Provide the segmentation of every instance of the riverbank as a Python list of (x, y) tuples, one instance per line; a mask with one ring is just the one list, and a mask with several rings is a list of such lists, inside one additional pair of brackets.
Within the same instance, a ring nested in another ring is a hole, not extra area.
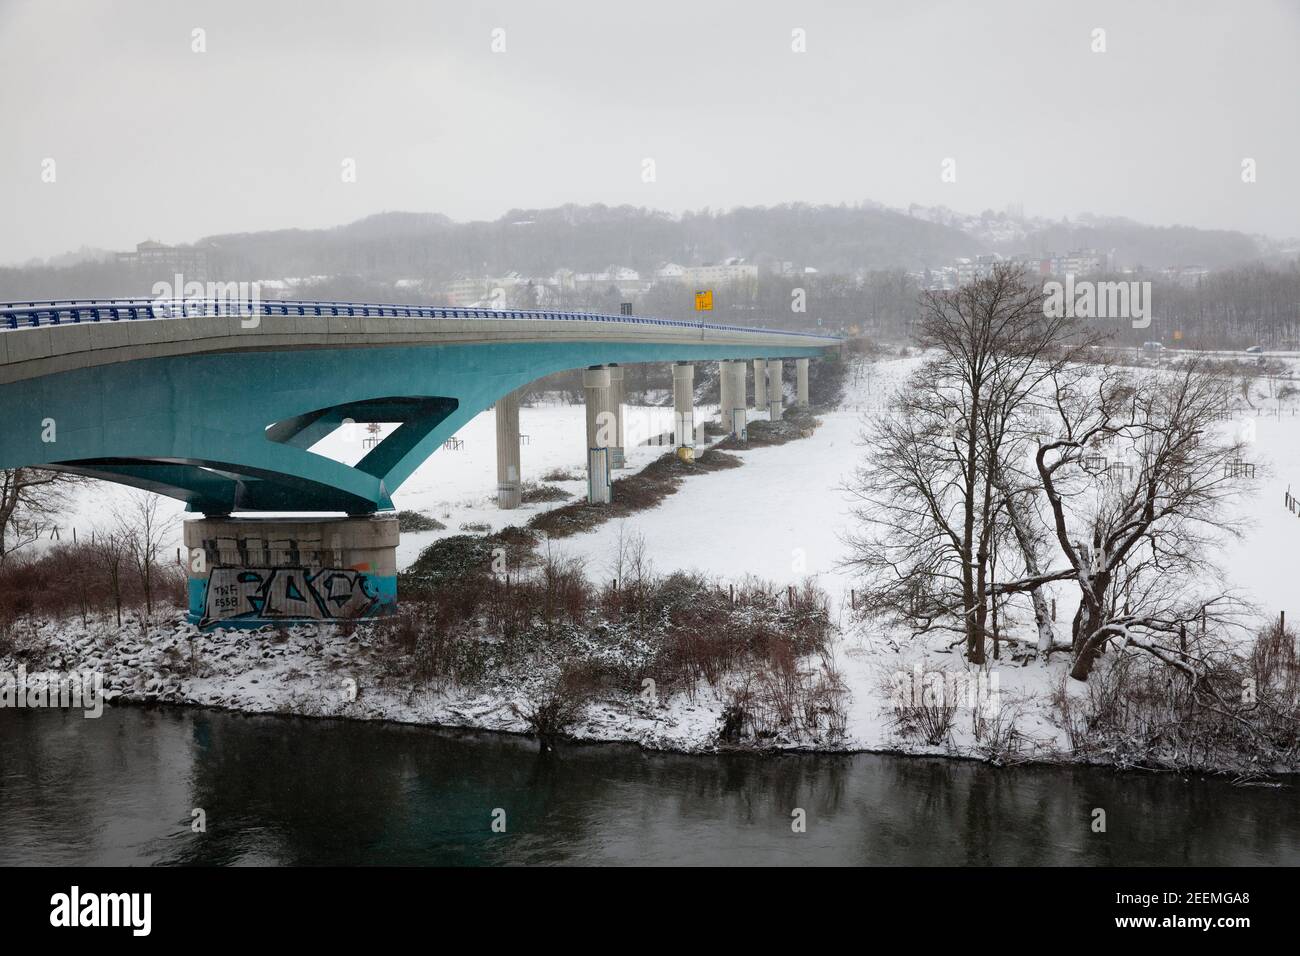
[[(105, 699), (117, 704), (153, 704), (216, 708), (244, 713), (387, 722), (538, 736), (538, 711), (555, 696), (557, 664), (542, 653), (531, 657), (527, 667), (508, 667), (472, 686), (445, 679), (417, 679), (412, 661), (405, 667), (390, 624), (362, 624), (352, 628), (298, 625), (282, 629), (200, 631), (179, 615), (145, 634), (133, 618), (120, 629), (108, 622), (33, 622), (11, 636), (11, 647), (0, 658), (0, 674), (89, 671), (103, 674)], [(1026, 664), (1007, 659), (990, 671), (991, 685), (968, 685), (975, 697), (960, 700), (930, 743), (917, 727), (918, 709), (899, 711), (898, 680), (908, 693), (918, 679), (923, 694), (929, 674), (967, 673), (955, 654), (921, 652), (914, 646), (861, 635), (836, 637), (825, 660), (803, 660), (798, 672), (832, 674), (840, 693), (841, 720), (794, 721), (759, 734), (735, 728), (737, 694), (753, 671), (731, 673), (713, 685), (702, 681), (690, 692), (648, 693), (640, 682), (621, 691), (606, 690), (575, 701), (568, 723), (542, 735), (588, 742), (627, 743), (649, 750), (694, 754), (717, 754), (742, 750), (767, 752), (874, 753), (965, 758), (993, 764), (1083, 764), (1220, 774), (1248, 782), (1295, 771), (1295, 766), (1262, 766), (1245, 753), (1240, 760), (1198, 765), (1153, 759), (1152, 751), (1098, 736), (1093, 740), (1072, 736), (1053, 683), (1065, 684), (1066, 661)], [(645, 655), (645, 649), (603, 637), (602, 655)]]

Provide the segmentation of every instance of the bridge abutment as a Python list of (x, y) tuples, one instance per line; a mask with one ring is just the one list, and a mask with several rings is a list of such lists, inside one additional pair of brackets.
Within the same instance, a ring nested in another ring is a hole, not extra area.
[(188, 553), (187, 582), (190, 621), (201, 626), (255, 626), (303, 621), (340, 622), (383, 614), (396, 604), (396, 552), (399, 536), (396, 516), (297, 519), (212, 517), (189, 519), (184, 524), (184, 542)]

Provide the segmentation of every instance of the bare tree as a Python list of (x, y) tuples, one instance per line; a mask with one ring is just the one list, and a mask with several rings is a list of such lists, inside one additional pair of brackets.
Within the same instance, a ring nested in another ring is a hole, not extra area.
[[(1042, 588), (1050, 577), (1044, 574), (1046, 531), (1038, 520), (1034, 499), (1035, 490), (1022, 484), (1013, 484), (1006, 467), (1000, 468), (994, 478), (1017, 550), (1022, 574), (1026, 580), (1033, 612), (1037, 637), (1036, 652), (1046, 656), (1053, 648), (1056, 637), (1050, 609)], [(1004, 584), (995, 588), (995, 593), (1006, 594), (1011, 584)]]
[(92, 540), (92, 549), (106, 577), (115, 606), (117, 627), (121, 628), (122, 620), (123, 588), (122, 574), (130, 553), (130, 544), (126, 536), (119, 529), (97, 531)]
[(1035, 457), (1057, 546), (1069, 565), (1082, 598), (1071, 629), (1074, 660), (1071, 676), (1084, 682), (1107, 644), (1118, 640), (1196, 675), (1196, 661), (1186, 644), (1187, 628), (1230, 621), (1243, 605), (1224, 589), (1214, 559), (1225, 538), (1240, 535), (1240, 527), (1223, 521), (1224, 506), (1244, 484), (1240, 442), (1223, 437), (1215, 426), (1235, 387), (1231, 378), (1207, 372), (1197, 360), (1171, 370), (1149, 373), (1136, 380), (1112, 370), (1070, 370), (1055, 379), (1052, 398), (1060, 434), (1040, 445)]
[(86, 482), (83, 477), (33, 468), (0, 470), (0, 567), (10, 555), (38, 540), (44, 527), (58, 516), (66, 505), (66, 495), (71, 487)]
[(125, 544), (128, 556), (139, 579), (145, 601), (145, 628), (152, 619), (153, 589), (159, 556), (175, 524), (175, 520), (163, 517), (159, 512), (160, 496), (148, 492), (132, 492), (126, 504), (114, 511), (118, 534)]
[[(848, 537), (854, 553), (848, 564), (866, 575), (865, 600), (869, 609), (909, 621), (918, 630), (949, 626), (962, 632), (967, 659), (983, 664), (994, 596), (1036, 591), (1067, 572), (1043, 573), (1032, 550), (1017, 575), (1001, 582), (993, 581), (993, 561), (998, 535), (1011, 535), (1012, 549), (1032, 543), (1028, 523), (1017, 504), (1025, 483), (1013, 477), (1011, 461), (1027, 459), (1032, 429), (1022, 422), (1025, 408), (1033, 404), (1040, 384), (1069, 363), (1084, 344), (1073, 320), (1044, 315), (1041, 291), (1026, 284), (1022, 271), (1000, 267), (988, 278), (951, 292), (927, 292), (923, 297), (918, 337), (931, 354), (884, 415), (873, 423), (864, 435), (869, 457), (848, 490), (861, 501), (856, 513), (864, 529)], [(999, 514), (1010, 507), (1015, 517), (999, 522)]]

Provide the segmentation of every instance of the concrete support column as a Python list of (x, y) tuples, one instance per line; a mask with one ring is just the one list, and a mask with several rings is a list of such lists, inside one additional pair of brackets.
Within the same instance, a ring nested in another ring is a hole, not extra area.
[(719, 410), (719, 420), (727, 427), (729, 420), (729, 410), (733, 404), (731, 395), (733, 380), (730, 370), (731, 362), (727, 360), (719, 361), (719, 387), (720, 391)]
[(497, 456), (497, 497), (499, 509), (513, 509), (519, 507), (521, 498), (519, 406), (519, 391), (512, 391), (498, 400), (495, 405)]
[(690, 364), (676, 364), (672, 367), (674, 411), (674, 431), (677, 456), (684, 461), (692, 461), (694, 457), (695, 433), (693, 402), (693, 388), (694, 366)]
[(762, 359), (753, 359), (754, 383), (754, 408), (759, 409), (766, 409), (768, 404), (766, 389), (766, 361)]
[(609, 454), (611, 469), (621, 469), (625, 467), (624, 420), (624, 405), (625, 397), (624, 368), (611, 364), (607, 369), (610, 377), (610, 395), (611, 409), (614, 415), (614, 432)]
[(193, 518), (183, 523), (183, 538), (187, 551), (187, 584), (190, 621), (204, 627), (218, 625), (241, 627), (293, 621), (347, 621), (391, 611), (396, 603), (398, 524), (395, 515), (336, 518), (248, 518), (214, 517)]
[(797, 358), (796, 362), (797, 394), (796, 404), (801, 407), (809, 407), (809, 358)]
[(730, 393), (732, 403), (729, 414), (724, 417), (724, 423), (732, 436), (745, 440), (747, 432), (746, 376), (748, 363), (744, 361), (733, 361), (731, 367), (732, 382)]
[(782, 381), (783, 375), (783, 361), (779, 359), (770, 359), (767, 364), (767, 394), (771, 421), (778, 421), (782, 419), (783, 391)]
[(611, 485), (609, 453), (616, 427), (612, 410), (610, 379), (609, 370), (605, 368), (589, 368), (583, 372), (583, 382), (585, 394), (588, 485), (588, 502), (607, 504), (611, 501)]

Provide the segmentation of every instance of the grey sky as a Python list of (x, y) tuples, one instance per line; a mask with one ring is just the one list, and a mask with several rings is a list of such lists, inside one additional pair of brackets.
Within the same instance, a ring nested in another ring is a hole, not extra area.
[[(1179, 223), (1290, 236), (1300, 234), (1300, 3), (1267, 0), (1213, 3), (887, 2), (570, 2), (468, 3), (314, 0), (310, 2), (0, 0), (0, 177), (3, 199), (0, 263), (90, 246), (125, 249), (144, 237), (179, 243), (217, 232), (334, 225), (382, 210), (438, 211), (459, 219), (494, 218), (512, 207), (598, 202), (680, 210), (793, 201), (944, 204), (969, 213), (1019, 202), (1029, 214), (1056, 216), (1090, 210), (1163, 225)], [(1242, 158), (1257, 160), (1258, 182), (1241, 183)], [(191, 30), (206, 29), (207, 53), (191, 53)], [(1091, 30), (1105, 28), (1107, 52), (1091, 53)], [(807, 53), (791, 52), (792, 29), (806, 29)], [(940, 182), (940, 163), (955, 158), (957, 182)], [(356, 159), (357, 182), (340, 181), (343, 158)], [(506, 53), (491, 52), (492, 29), (505, 29)], [(55, 159), (57, 182), (41, 182), (42, 160)], [(642, 160), (655, 160), (656, 182), (642, 182)]]

